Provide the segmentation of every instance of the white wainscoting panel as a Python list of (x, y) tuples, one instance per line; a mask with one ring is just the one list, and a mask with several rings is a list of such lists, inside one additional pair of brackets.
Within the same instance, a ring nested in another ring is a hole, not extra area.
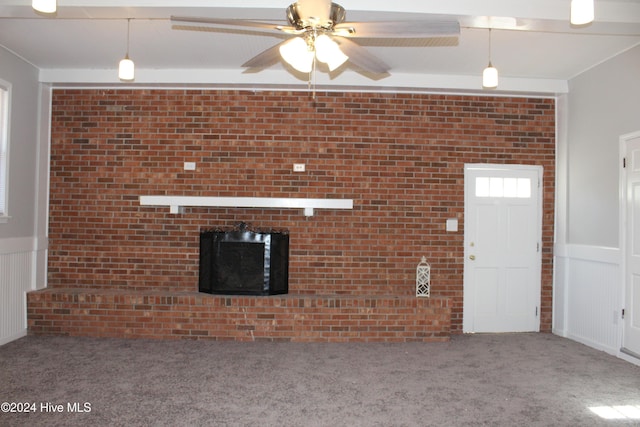
[(567, 266), (568, 262), (568, 258), (561, 256), (556, 256), (554, 264), (554, 276), (553, 299), (553, 333), (563, 336), (566, 336), (567, 321), (567, 312), (566, 308), (567, 304), (567, 296), (568, 270)]
[(26, 335), (27, 331), (26, 310), (26, 294), (32, 287), (35, 251), (35, 238), (17, 238), (13, 239), (0, 239), (0, 346)]
[(620, 343), (622, 291), (619, 252), (618, 248), (607, 248), (577, 245), (566, 245), (557, 248), (554, 293), (554, 317), (554, 332), (558, 334), (614, 355), (619, 353)]

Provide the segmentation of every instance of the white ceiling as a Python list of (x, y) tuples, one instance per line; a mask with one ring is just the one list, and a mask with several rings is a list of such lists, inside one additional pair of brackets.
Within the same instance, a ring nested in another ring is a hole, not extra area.
[[(573, 28), (568, 24), (570, 0), (337, 0), (347, 10), (347, 21), (447, 20), (454, 19), (460, 22), (461, 34), (457, 40), (356, 40), (360, 45), (392, 66), (389, 75), (370, 75), (351, 65), (345, 66), (332, 73), (321, 71), (314, 77), (318, 87), (343, 89), (416, 90), (481, 90), (481, 74), (488, 61), (488, 27), (492, 28), (492, 62), (500, 71), (500, 91), (551, 94), (567, 91), (567, 80), (604, 61), (640, 43), (640, 0), (596, 0), (596, 22), (583, 28)], [(276, 34), (252, 34), (246, 31), (199, 31), (174, 29), (169, 19), (171, 15), (250, 19), (286, 24), (285, 11), (292, 0), (137, 0), (58, 0), (58, 13), (54, 16), (40, 16), (30, 8), (30, 0), (0, 0), (0, 45), (40, 69), (40, 80), (58, 85), (121, 85), (117, 77), (117, 64), (126, 52), (127, 18), (132, 18), (129, 54), (136, 64), (136, 85), (197, 85), (252, 88), (271, 87), (306, 87), (308, 78), (279, 63), (261, 70), (247, 70), (240, 67), (245, 61), (284, 39)]]

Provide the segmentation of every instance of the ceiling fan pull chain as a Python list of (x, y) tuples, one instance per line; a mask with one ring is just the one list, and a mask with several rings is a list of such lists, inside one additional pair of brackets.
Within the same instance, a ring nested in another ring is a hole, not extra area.
[(312, 64), (312, 68), (310, 72), (309, 73), (308, 88), (312, 91), (312, 99), (315, 100), (316, 96), (316, 58), (314, 53)]

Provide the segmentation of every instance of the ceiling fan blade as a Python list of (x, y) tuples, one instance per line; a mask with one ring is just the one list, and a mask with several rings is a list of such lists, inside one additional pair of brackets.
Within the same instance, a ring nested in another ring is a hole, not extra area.
[(245, 62), (241, 67), (252, 68), (264, 68), (274, 64), (280, 59), (280, 54), (279, 49), (282, 44), (287, 42), (289, 40), (286, 40), (260, 53), (254, 57)]
[(205, 26), (222, 27), (227, 28), (231, 27), (238, 28), (251, 28), (279, 32), (290, 30), (295, 31), (295, 28), (289, 26), (272, 23), (248, 20), (236, 19), (223, 19), (199, 17), (191, 17), (171, 16), (171, 22), (179, 24), (196, 24), (201, 27)]
[(391, 68), (383, 61), (373, 55), (356, 43), (344, 37), (333, 37), (338, 43), (342, 52), (349, 57), (349, 61), (367, 71), (379, 74), (387, 73)]
[(460, 34), (460, 24), (456, 21), (374, 21), (372, 22), (347, 22), (335, 25), (334, 30), (335, 35), (347, 37), (378, 38), (428, 38), (442, 36), (455, 36)]

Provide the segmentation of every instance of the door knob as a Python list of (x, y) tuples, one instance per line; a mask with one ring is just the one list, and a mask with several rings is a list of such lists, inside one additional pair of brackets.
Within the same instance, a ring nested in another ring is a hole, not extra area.
[(470, 255), (469, 258), (471, 260), (475, 260), (475, 255)]

